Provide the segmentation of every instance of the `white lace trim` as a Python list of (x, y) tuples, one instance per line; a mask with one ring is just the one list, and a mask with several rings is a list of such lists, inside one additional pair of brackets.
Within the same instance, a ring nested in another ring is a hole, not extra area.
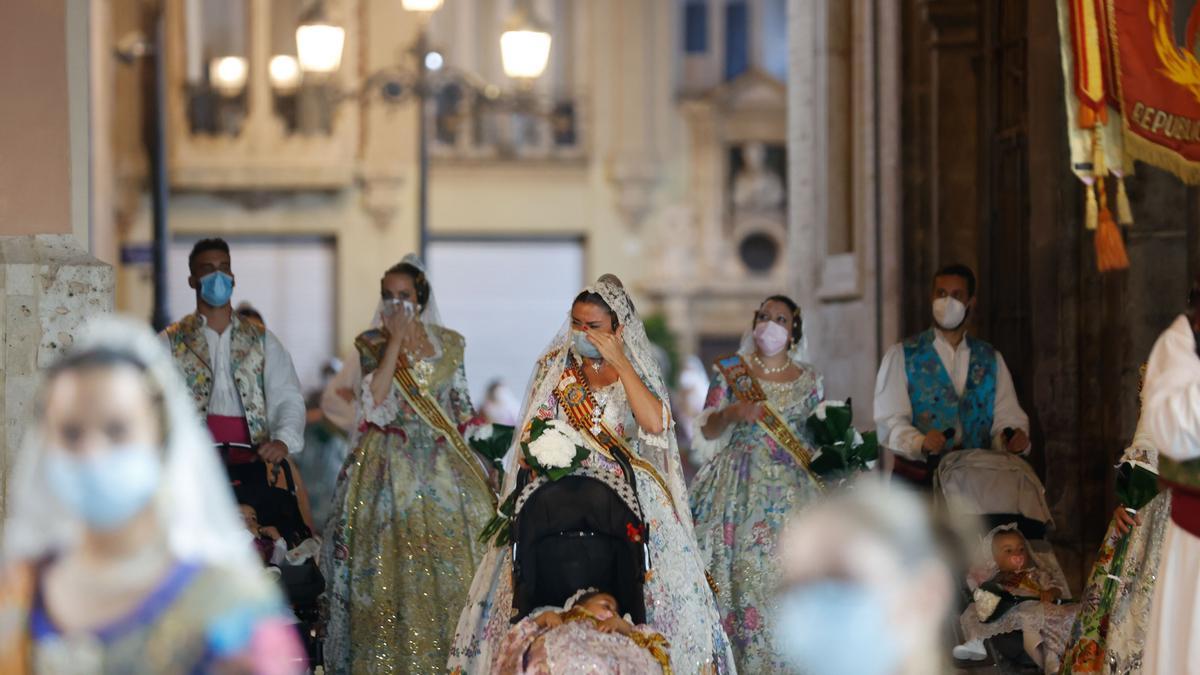
[(734, 424), (728, 425), (716, 439), (710, 439), (704, 436), (703, 429), (713, 415), (720, 412), (721, 408), (707, 408), (698, 415), (693, 422), (693, 433), (691, 451), (692, 462), (696, 466), (702, 466), (717, 456), (722, 449), (728, 445)]
[(371, 385), (375, 373), (367, 373), (363, 378), (360, 395), (361, 412), (366, 421), (380, 427), (386, 427), (393, 424), (401, 412), (401, 407), (395, 382), (392, 382), (386, 399), (378, 404), (374, 400)]

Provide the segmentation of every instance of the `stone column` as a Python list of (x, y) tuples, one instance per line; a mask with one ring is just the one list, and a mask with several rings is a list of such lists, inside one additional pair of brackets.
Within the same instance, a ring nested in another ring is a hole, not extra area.
[[(0, 486), (6, 487), (12, 463), (31, 416), (38, 386), (38, 371), (51, 363), (69, 344), (86, 318), (112, 310), (113, 271), (86, 251), (89, 204), (77, 198), (87, 190), (88, 161), (78, 161), (81, 150), (86, 158), (89, 139), (87, 112), (89, 107), (87, 50), (68, 49), (68, 29), (79, 35), (78, 22), (88, 20), (70, 0), (0, 3), (0, 90), (21, 94), (8, 96), (0, 110), (0, 242), (0, 362), (0, 404), (5, 426), (0, 438)], [(0, 511), (7, 491), (0, 491)]]

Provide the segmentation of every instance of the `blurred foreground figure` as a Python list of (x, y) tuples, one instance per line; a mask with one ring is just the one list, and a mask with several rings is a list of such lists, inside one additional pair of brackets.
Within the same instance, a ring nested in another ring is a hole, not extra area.
[(1159, 478), (1171, 491), (1171, 524), (1164, 539), (1144, 655), (1143, 672), (1156, 674), (1200, 672), (1200, 573), (1200, 365), (1196, 335), (1200, 322), (1200, 288), (1200, 283), (1192, 288), (1190, 315), (1181, 315), (1158, 339), (1149, 358), (1143, 395), (1142, 419), (1159, 453)]
[(167, 351), (148, 328), (130, 321), (103, 319), (93, 324), (75, 349), (48, 372), (35, 421), (13, 472), (4, 542), (5, 571), (0, 596), (0, 673), (192, 673), (196, 672), (285, 673), (305, 671), (303, 652), (282, 599), (247, 545), (243, 526), (210, 439), (197, 422), (191, 399)]
[(779, 653), (796, 671), (811, 675), (925, 675), (946, 672), (942, 639), (955, 587), (951, 564), (946, 561), (946, 548), (936, 534), (923, 502), (907, 490), (863, 482), (853, 489), (807, 508), (785, 531), (779, 545), (783, 577), (774, 634)]

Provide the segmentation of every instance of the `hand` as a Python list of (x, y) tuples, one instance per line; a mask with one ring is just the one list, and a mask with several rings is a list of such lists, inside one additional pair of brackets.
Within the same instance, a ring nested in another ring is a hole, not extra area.
[(1051, 589), (1046, 591), (1042, 591), (1040, 594), (1040, 601), (1047, 603), (1052, 603), (1059, 599), (1062, 593), (1057, 589)]
[(537, 616), (535, 619), (535, 624), (541, 628), (548, 629), (562, 625), (563, 621), (562, 618), (558, 612), (550, 611), (545, 611)]
[(931, 455), (937, 455), (941, 453), (945, 447), (947, 440), (943, 432), (935, 429), (930, 431), (925, 435), (921, 449)]
[(758, 421), (762, 417), (764, 412), (763, 407), (759, 402), (738, 401), (729, 405), (724, 409), (723, 414), (728, 421), (735, 422), (742, 422), (753, 423)]
[(282, 461), (287, 457), (289, 452), (286, 444), (281, 441), (273, 440), (258, 447), (258, 455), (266, 462), (272, 464), (276, 464)]
[(598, 623), (598, 630), (603, 633), (618, 633), (624, 635), (629, 635), (632, 631), (632, 626), (622, 618), (618, 616), (613, 616)]
[(405, 335), (409, 328), (412, 322), (411, 317), (407, 316), (403, 310), (398, 307), (389, 314), (385, 312), (382, 325), (392, 339), (399, 339)]
[(1017, 429), (1006, 442), (1006, 447), (1009, 452), (1015, 454), (1020, 454), (1029, 448), (1030, 442), (1028, 436), (1025, 431)]
[(278, 530), (278, 529), (272, 526), (264, 526), (259, 528), (259, 532), (260, 536), (270, 538), (273, 542), (282, 538), (282, 536)]
[(1114, 519), (1117, 530), (1121, 535), (1127, 534), (1132, 530), (1135, 525), (1141, 525), (1141, 520), (1140, 513), (1131, 515), (1126, 509), (1124, 505), (1119, 505), (1114, 513)]
[(624, 326), (619, 326), (614, 333), (604, 333), (594, 330), (589, 330), (586, 335), (588, 340), (599, 350), (602, 358), (607, 362), (615, 367), (628, 363), (624, 350), (623, 336)]

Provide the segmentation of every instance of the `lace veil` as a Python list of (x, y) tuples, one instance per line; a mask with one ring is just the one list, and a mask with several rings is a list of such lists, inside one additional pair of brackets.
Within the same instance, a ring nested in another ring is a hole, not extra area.
[[(90, 322), (72, 350), (76, 352), (101, 349), (127, 354), (146, 366), (146, 375), (162, 393), (166, 433), (161, 482), (154, 502), (166, 543), (178, 560), (255, 573), (262, 567), (247, 539), (244, 521), (238, 512), (227, 479), (207, 430), (200, 423), (192, 398), (165, 345), (144, 323), (124, 318), (104, 317)], [(28, 429), (11, 477), (3, 546), (5, 562), (35, 561), (77, 546), (84, 533), (84, 524), (55, 498), (47, 497), (44, 446), (39, 414)]]
[[(691, 521), (686, 489), (673, 422), (670, 415), (669, 391), (652, 344), (648, 337), (643, 323), (622, 283), (614, 275), (603, 275), (597, 282), (583, 290), (599, 294), (614, 313), (623, 329), (622, 337), (626, 355), (644, 384), (661, 401), (663, 408), (664, 432), (656, 435), (639, 432), (631, 439), (630, 446), (641, 458), (654, 466), (670, 488), (676, 511), (690, 533)], [(572, 331), (569, 307), (565, 322), (539, 358), (523, 403), (518, 429), (526, 429), (541, 404), (551, 401), (572, 350)], [(515, 487), (515, 467), (521, 433), (517, 433), (505, 459), (506, 481), (503, 491), (505, 495)]]

